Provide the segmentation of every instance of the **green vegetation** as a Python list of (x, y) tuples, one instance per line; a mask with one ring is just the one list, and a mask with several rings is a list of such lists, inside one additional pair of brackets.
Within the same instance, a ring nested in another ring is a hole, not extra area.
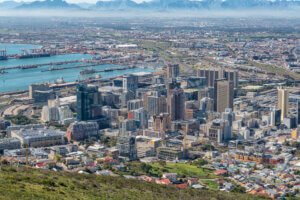
[(101, 139), (101, 140), (106, 146), (111, 147), (116, 146), (117, 142), (117, 138), (115, 137), (102, 136), (100, 139)]
[(190, 163), (167, 163), (165, 164), (167, 165), (163, 166), (158, 163), (154, 163), (153, 165), (152, 163), (152, 167), (159, 169), (162, 173), (167, 172), (177, 173), (180, 177), (187, 177), (204, 178), (211, 179), (216, 177), (211, 170), (206, 169), (197, 167), (197, 166), (189, 164)]
[(201, 182), (201, 183), (210, 189), (217, 190), (219, 185), (218, 184), (216, 181), (208, 179), (203, 179), (199, 181)]
[(172, 59), (172, 57), (166, 50), (171, 47), (171, 44), (168, 42), (161, 42), (149, 40), (143, 40), (140, 44), (144, 49), (150, 52), (156, 53), (157, 54), (162, 58), (167, 61), (171, 61)]
[(191, 200), (195, 199), (208, 200), (229, 200), (233, 199), (246, 200), (259, 199), (258, 197), (242, 194), (205, 190), (188, 189), (180, 190), (172, 186), (163, 186), (152, 183), (148, 183), (135, 180), (129, 180), (122, 177), (111, 177), (92, 175), (84, 175), (75, 173), (61, 172), (55, 172), (44, 170), (40, 170), (28, 168), (18, 168), (2, 167), (0, 174), (0, 199), (7, 200), (14, 200), (18, 199), (27, 200), (57, 200), (65, 200), (69, 199), (76, 200), (108, 200), (106, 199), (121, 200), (126, 199), (137, 200), (141, 199), (146, 200), (167, 200), (187, 199)]
[(57, 129), (61, 130), (62, 131), (66, 131), (67, 130), (67, 126), (65, 125), (60, 124), (57, 122), (47, 122), (47, 124), (46, 122), (47, 126), (52, 126), (56, 128)]
[(195, 163), (167, 163), (163, 161), (162, 161), (154, 163), (148, 164), (137, 162), (131, 162), (127, 164), (127, 168), (126, 172), (120, 174), (141, 175), (147, 175), (157, 177), (161, 177), (163, 173), (177, 173), (179, 177), (183, 178), (188, 177), (200, 178), (207, 179), (211, 179), (216, 178), (212, 170), (201, 168), (199, 165), (199, 163), (203, 164), (203, 162)]
[(257, 67), (267, 71), (267, 72), (276, 74), (284, 76), (288, 76), (296, 80), (300, 80), (300, 74), (298, 74), (294, 72), (289, 71), (286, 69), (282, 67), (279, 67), (274, 65), (258, 63), (258, 62), (249, 61), (249, 65), (250, 64)]
[(23, 115), (17, 115), (15, 116), (6, 116), (5, 119), (10, 121), (14, 124), (19, 125), (23, 125), (32, 124), (36, 123), (36, 120), (32, 119), (29, 118)]

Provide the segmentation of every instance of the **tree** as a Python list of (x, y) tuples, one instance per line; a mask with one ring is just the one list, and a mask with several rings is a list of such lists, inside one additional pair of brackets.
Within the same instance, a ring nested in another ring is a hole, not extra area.
[(57, 163), (61, 161), (61, 155), (57, 154), (55, 154), (54, 157), (54, 161)]

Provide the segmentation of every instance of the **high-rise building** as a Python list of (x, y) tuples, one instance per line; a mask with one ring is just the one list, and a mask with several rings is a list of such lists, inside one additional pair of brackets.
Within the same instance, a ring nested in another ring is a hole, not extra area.
[(125, 119), (124, 121), (120, 122), (119, 128), (120, 130), (120, 135), (123, 136), (128, 136), (131, 134), (128, 132), (136, 131), (140, 124), (140, 122), (135, 120), (136, 119)]
[(168, 112), (172, 121), (177, 120), (182, 120), (184, 119), (185, 109), (185, 99), (184, 92), (182, 89), (176, 88), (172, 90), (171, 90), (169, 95), (168, 96), (167, 104), (168, 110)]
[(163, 133), (163, 138), (165, 137), (165, 133), (169, 128), (170, 130), (170, 117), (168, 113), (160, 113), (162, 114), (153, 116), (153, 130), (158, 131), (161, 133)]
[(66, 136), (70, 142), (70, 140), (73, 140), (78, 141), (90, 138), (91, 137), (97, 137), (98, 135), (99, 126), (97, 122), (86, 122), (83, 121), (79, 122), (75, 122), (71, 123), (67, 130)]
[(224, 112), (226, 108), (230, 108), (233, 109), (233, 94), (234, 96), (233, 82), (229, 81), (225, 79), (217, 79), (219, 80), (215, 80), (214, 89), (214, 110), (217, 112)]
[(140, 128), (144, 128), (143, 129), (147, 127), (148, 123), (148, 119), (146, 110), (142, 107), (140, 108), (135, 110), (129, 111), (132, 112), (133, 118), (135, 120), (139, 122)]
[(204, 77), (206, 78), (206, 82), (208, 87), (214, 87), (214, 84), (215, 80), (223, 78), (221, 71), (222, 70), (212, 69), (200, 69), (199, 71), (198, 69), (197, 76), (200, 77)]
[(283, 119), (283, 124), (289, 129), (293, 129), (297, 127), (297, 120), (296, 116), (290, 116)]
[(207, 81), (207, 86), (210, 87), (214, 87), (214, 84), (215, 80), (224, 78), (228, 80), (229, 81), (233, 82), (233, 86), (234, 88), (238, 88), (238, 77), (239, 79), (238, 71), (225, 70), (221, 69), (200, 69), (199, 71), (198, 69), (197, 76), (200, 77), (206, 77)]
[(200, 110), (203, 112), (210, 112), (214, 110), (214, 103), (213, 99), (212, 99), (208, 97), (205, 97), (201, 99), (200, 102)]
[(208, 134), (207, 134), (210, 140), (215, 141), (219, 142), (217, 143), (222, 143), (228, 141), (231, 137), (231, 126), (230, 126), (228, 121), (226, 120), (220, 119), (216, 119), (212, 121), (212, 123), (208, 129)]
[(281, 87), (279, 87), (278, 90), (278, 107), (281, 111), (281, 120), (282, 122), (284, 118), (287, 117), (288, 113), (289, 106), (288, 97), (289, 99), (288, 95), (289, 96), (288, 90)]
[(298, 100), (297, 103), (297, 122), (299, 126), (300, 123), (300, 100)]
[(88, 85), (81, 84), (77, 86), (77, 120), (82, 121), (90, 120), (95, 119), (101, 116), (101, 106), (102, 108), (101, 99), (101, 94), (102, 93), (98, 92), (98, 87), (89, 85)]
[(29, 98), (34, 100), (34, 103), (48, 103), (46, 102), (50, 99), (54, 99), (55, 98), (55, 94), (53, 90), (49, 86), (49, 84), (45, 83), (41, 83), (43, 84), (33, 84), (29, 86)]
[(127, 107), (128, 111), (133, 110), (139, 109), (139, 108), (143, 107), (143, 101), (140, 99), (133, 99), (135, 100), (131, 100), (127, 102)]
[(236, 90), (237, 87), (238, 89), (239, 79), (238, 71), (224, 71), (226, 70), (223, 71), (224, 75), (224, 79), (225, 77), (228, 81), (232, 81), (233, 83), (233, 85)]
[(126, 92), (132, 92), (134, 95), (138, 87), (138, 76), (132, 75), (134, 74), (130, 74), (128, 75), (124, 75), (123, 78), (123, 91)]
[(137, 158), (137, 154), (136, 141), (135, 137), (129, 136), (119, 136), (117, 142), (117, 146), (116, 144), (118, 151), (119, 149), (119, 155), (122, 157), (124, 157), (130, 160), (136, 160)]
[(180, 73), (179, 64), (170, 64), (168, 65), (167, 66), (167, 80), (176, 79), (179, 75)]
[(235, 114), (232, 110), (231, 108), (227, 108), (226, 107), (225, 112), (222, 113), (222, 119), (226, 120), (228, 121), (230, 126), (232, 126), (232, 124), (235, 119)]
[(166, 97), (164, 96), (147, 96), (147, 102), (146, 109), (148, 112), (150, 116), (157, 115), (161, 113), (167, 112), (166, 106), (167, 107)]
[(270, 114), (270, 125), (273, 126), (279, 126), (281, 122), (281, 111), (280, 109), (272, 108)]

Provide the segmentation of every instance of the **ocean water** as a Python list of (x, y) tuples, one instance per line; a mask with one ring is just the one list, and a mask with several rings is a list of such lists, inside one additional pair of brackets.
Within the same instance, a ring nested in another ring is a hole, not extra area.
[(6, 50), (8, 55), (15, 54), (20, 54), (22, 53), (22, 49), (26, 50), (35, 49), (41, 48), (43, 46), (28, 44), (16, 44), (4, 43), (0, 43), (0, 50)]
[[(80, 72), (88, 67), (68, 69), (52, 71), (43, 71), (52, 67), (48, 65), (43, 67), (28, 69), (19, 69), (5, 70), (9, 73), (0, 74), (0, 92), (6, 92), (24, 90), (28, 89), (29, 85), (34, 83), (38, 83), (47, 82), (54, 83), (55, 80), (62, 78), (67, 82), (73, 81), (81, 79), (88, 77), (87, 76), (81, 77)], [(92, 58), (92, 55), (84, 54), (66, 54), (64, 55), (59, 55), (48, 57), (39, 58), (19, 59), (10, 59), (6, 61), (0, 61), (0, 69), (4, 67), (9, 67), (22, 65), (39, 64), (45, 63), (75, 60), (88, 59)], [(94, 76), (97, 74), (101, 75), (104, 78), (110, 78), (130, 73), (139, 72), (149, 72), (154, 71), (151, 69), (134, 68), (136, 69), (130, 69), (117, 71), (103, 72), (99, 72), (88, 76)], [(108, 64), (106, 65), (101, 65), (88, 68), (92, 68), (98, 70), (120, 67), (120, 66)], [(69, 64), (61, 65), (53, 67), (70, 67), (83, 64), (81, 63), (73, 63)]]

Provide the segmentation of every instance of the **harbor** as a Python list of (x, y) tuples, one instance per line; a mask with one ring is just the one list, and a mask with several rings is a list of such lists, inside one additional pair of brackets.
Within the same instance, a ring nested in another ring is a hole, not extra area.
[[(103, 59), (93, 59), (94, 56), (89, 54), (82, 54), (78, 53), (76, 54), (70, 54), (56, 55), (49, 57), (40, 57), (21, 59), (13, 58), (15, 59), (0, 60), (0, 93), (12, 91), (18, 91), (27, 90), (29, 85), (35, 83), (40, 83), (45, 82), (54, 83), (55, 80), (63, 78), (66, 83), (71, 82), (75, 82), (78, 80), (87, 79), (92, 77), (99, 76), (105, 79), (123, 75), (128, 73), (143, 72), (150, 72), (155, 71), (151, 68), (144, 68), (133, 66), (134, 60), (139, 60), (139, 58), (135, 58)], [(87, 69), (92, 69), (93, 72), (88, 73), (83, 70)], [(13, 53), (16, 53), (17, 49), (14, 49)]]

